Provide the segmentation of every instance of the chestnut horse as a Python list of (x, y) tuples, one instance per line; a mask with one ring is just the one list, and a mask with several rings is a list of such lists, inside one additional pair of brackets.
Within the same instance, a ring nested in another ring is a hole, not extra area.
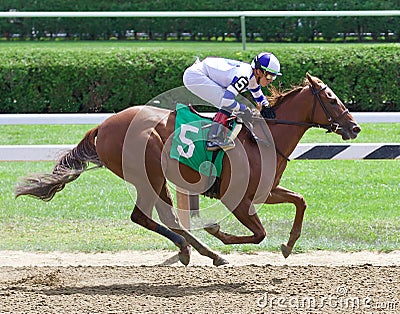
[[(186, 190), (197, 193), (203, 193), (207, 182), (207, 177), (169, 157), (172, 136), (174, 132), (176, 112), (149, 106), (135, 106), (115, 114), (98, 126), (88, 132), (79, 144), (60, 158), (51, 174), (37, 174), (25, 179), (16, 186), (15, 191), (16, 196), (29, 195), (48, 201), (68, 183), (74, 180), (87, 169), (89, 163), (107, 167), (111, 171), (134, 186), (137, 192), (136, 204), (131, 214), (132, 221), (169, 239), (179, 247), (179, 260), (186, 265), (190, 262), (190, 244), (201, 254), (211, 258), (216, 266), (225, 264), (228, 262), (194, 237), (191, 232), (183, 228), (173, 208), (173, 201), (168, 188), (167, 179)], [(268, 204), (291, 203), (296, 207), (295, 217), (288, 242), (280, 247), (285, 258), (289, 256), (301, 232), (306, 203), (302, 195), (279, 186), (280, 179), (286, 167), (288, 158), (308, 128), (313, 127), (321, 127), (341, 135), (344, 140), (354, 139), (361, 130), (349, 112), (332, 90), (319, 79), (308, 74), (306, 83), (284, 94), (275, 94), (272, 100), (276, 113), (277, 119), (266, 121), (269, 128), (263, 129), (265, 135), (269, 132), (274, 145), (260, 145), (254, 139), (254, 133), (243, 127), (235, 140), (236, 148), (226, 153), (223, 159), (223, 166), (220, 178), (220, 187), (217, 197), (252, 234), (239, 236), (228, 234), (221, 231), (218, 224), (209, 225), (205, 229), (226, 244), (251, 243), (259, 244), (265, 237), (266, 232), (252, 204), (264, 203)], [(258, 113), (254, 118), (254, 130), (260, 130), (260, 125), (265, 122)], [(158, 223), (151, 218), (154, 206), (163, 225)]]

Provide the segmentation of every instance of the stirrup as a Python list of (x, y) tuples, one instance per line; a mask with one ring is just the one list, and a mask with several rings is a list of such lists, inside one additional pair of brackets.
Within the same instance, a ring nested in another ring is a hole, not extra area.
[(220, 140), (216, 139), (218, 140), (208, 140), (206, 143), (206, 149), (209, 151), (214, 151), (220, 149), (227, 151), (234, 148), (235, 147), (235, 143), (231, 140), (230, 139), (226, 140)]

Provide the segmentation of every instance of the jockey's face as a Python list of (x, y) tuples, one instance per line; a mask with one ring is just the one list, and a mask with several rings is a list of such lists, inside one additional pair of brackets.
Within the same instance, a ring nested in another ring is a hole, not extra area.
[(274, 80), (275, 80), (276, 76), (268, 72), (261, 69), (254, 69), (254, 73), (256, 77), (257, 81), (257, 83), (263, 87), (267, 86), (268, 85)]

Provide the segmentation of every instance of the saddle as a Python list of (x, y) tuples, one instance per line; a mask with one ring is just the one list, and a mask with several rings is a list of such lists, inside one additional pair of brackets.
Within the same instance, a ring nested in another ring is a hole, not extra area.
[[(170, 157), (188, 166), (194, 170), (208, 177), (208, 181), (210, 188), (203, 194), (212, 198), (218, 196), (220, 177), (222, 170), (222, 161), (225, 153), (223, 150), (209, 151), (206, 148), (206, 142), (208, 137), (209, 127), (212, 121), (212, 117), (206, 116), (196, 111), (193, 107), (182, 104), (177, 104), (175, 111), (176, 111), (175, 129), (170, 152)], [(242, 123), (235, 118), (230, 123), (231, 129), (228, 135), (232, 141), (237, 137), (242, 127)]]
[[(220, 178), (222, 170), (222, 161), (225, 153), (223, 150), (209, 151), (206, 148), (206, 142), (208, 137), (209, 127), (212, 121), (212, 117), (197, 112), (193, 107), (182, 104), (177, 104), (176, 109), (175, 130), (169, 157), (175, 159), (196, 171), (208, 177), (207, 187), (210, 187), (203, 194), (211, 198), (217, 197), (220, 189)], [(233, 116), (230, 125), (230, 129), (228, 136), (232, 141), (235, 140), (244, 125), (250, 136), (253, 141), (267, 146), (274, 145), (268, 138), (268, 135), (263, 128), (261, 137), (257, 136), (254, 130), (252, 122), (244, 121), (239, 117)]]

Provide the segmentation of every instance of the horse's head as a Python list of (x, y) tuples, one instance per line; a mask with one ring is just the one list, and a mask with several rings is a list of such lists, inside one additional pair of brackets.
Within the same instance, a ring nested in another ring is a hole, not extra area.
[(313, 106), (311, 115), (309, 119), (311, 123), (318, 124), (330, 131), (341, 135), (343, 140), (347, 140), (356, 138), (361, 129), (358, 124), (339, 98), (335, 94), (332, 90), (319, 79), (307, 73), (307, 77), (309, 84), (310, 91), (313, 95)]

